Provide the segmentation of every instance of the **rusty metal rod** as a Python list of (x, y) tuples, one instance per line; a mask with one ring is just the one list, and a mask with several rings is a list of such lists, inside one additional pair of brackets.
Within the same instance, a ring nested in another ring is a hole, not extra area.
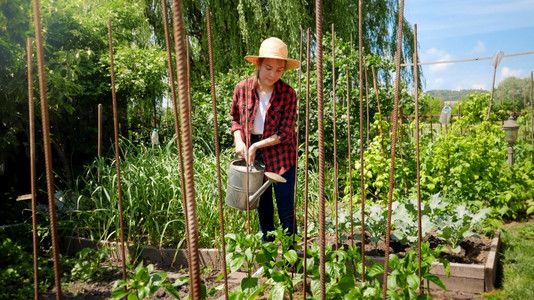
[(331, 25), (332, 29), (332, 87), (333, 115), (333, 144), (334, 174), (334, 195), (335, 217), (335, 243), (336, 249), (339, 249), (339, 236), (338, 213), (338, 194), (339, 196), (338, 187), (338, 178), (337, 145), (337, 133), (336, 100), (336, 84), (335, 61), (335, 31), (334, 24)]
[(174, 39), (176, 56), (177, 80), (179, 89), (180, 109), (180, 114), (182, 117), (181, 127), (183, 135), (183, 145), (185, 186), (187, 203), (187, 210), (185, 213), (186, 221), (189, 225), (189, 235), (188, 246), (190, 249), (190, 256), (189, 267), (191, 291), (191, 298), (195, 300), (202, 298), (200, 278), (200, 263), (198, 249), (198, 237), (196, 207), (194, 179), (194, 174), (192, 138), (190, 100), (190, 96), (188, 92), (187, 64), (185, 51), (184, 30), (181, 0), (174, 0), (173, 10), (174, 32)]
[(373, 80), (374, 88), (377, 100), (377, 105), (379, 116), (380, 125), (379, 127), (381, 139), (381, 150), (382, 156), (385, 160), (385, 155), (384, 136), (383, 132), (382, 115), (380, 105), (379, 95), (379, 91), (377, 87), (377, 83), (374, 65), (371, 65), (372, 72), (373, 76)]
[(50, 133), (49, 114), (48, 102), (46, 93), (47, 91), (45, 66), (44, 51), (42, 36), (42, 30), (39, 0), (33, 0), (35, 34), (36, 36), (37, 55), (39, 78), (39, 83), (41, 103), (41, 109), (43, 140), (43, 146), (45, 154), (46, 171), (47, 187), (51, 228), (51, 233), (54, 267), (54, 277), (56, 292), (56, 299), (62, 299), (60, 263), (59, 256), (59, 246), (57, 232), (56, 210), (55, 199), (55, 192), (53, 170), (51, 143)]
[(395, 59), (396, 70), (394, 106), (392, 114), (392, 139), (391, 137), (392, 144), (391, 148), (389, 184), (387, 218), (386, 237), (384, 263), (383, 292), (382, 298), (385, 300), (387, 293), (387, 286), (389, 258), (389, 253), (391, 229), (392, 201), (393, 196), (394, 180), (395, 155), (396, 147), (396, 143), (398, 110), (400, 94), (400, 68), (402, 52), (402, 35), (404, 16), (404, 0), (400, 0), (400, 5), (398, 15), (397, 42), (397, 47)]
[(306, 89), (305, 130), (305, 179), (304, 202), (305, 200), (304, 209), (304, 241), (303, 264), (303, 296), (304, 300), (306, 300), (307, 274), (307, 244), (308, 240), (307, 236), (308, 224), (308, 194), (309, 172), (309, 133), (310, 121), (309, 117), (310, 103), (310, 39), (310, 27), (307, 30), (307, 37), (306, 80)]
[[(97, 109), (97, 123), (98, 121), (97, 128), (97, 132), (98, 130), (97, 137), (97, 156), (100, 162), (101, 155), (102, 141), (102, 104), (99, 103)], [(97, 182), (100, 183), (101, 181), (101, 176), (100, 163), (98, 163), (97, 174)]]
[[(162, 0), (162, 6), (165, 37), (168, 67), (169, 71), (169, 81), (171, 89), (171, 98), (173, 105), (174, 127), (175, 131), (177, 148), (180, 176), (180, 189), (182, 193), (182, 200), (184, 211), (187, 211), (187, 199), (184, 187), (185, 187), (184, 171), (182, 149), (181, 144), (180, 121), (176, 93), (174, 71), (172, 57), (172, 44), (170, 40), (169, 19), (168, 20), (167, 4), (166, 0)], [(190, 256), (189, 242), (186, 238), (187, 247), (186, 250), (188, 261), (191, 261)], [(186, 236), (189, 237), (189, 228), (187, 222), (185, 222)]]
[[(366, 128), (367, 132), (366, 133), (366, 147), (370, 146), (369, 145), (370, 131), (370, 114), (369, 110), (368, 81), (368, 74), (367, 76), (368, 71), (365, 56), (363, 56), (362, 59), (363, 67), (364, 71), (365, 91), (366, 114), (366, 123), (367, 127)], [(366, 50), (362, 47), (362, 53)]]
[[(294, 188), (293, 225), (293, 244), (295, 243), (296, 225), (297, 190), (298, 184), (298, 168), (299, 146), (300, 112), (300, 108), (301, 86), (301, 79), (302, 71), (301, 64), (299, 64), (298, 69), (298, 89), (296, 111), (296, 146), (297, 144), (296, 151), (296, 166)], [(299, 62), (303, 61), (302, 60), (303, 43), (302, 39), (303, 33), (302, 27), (300, 32), (299, 55)]]
[[(249, 88), (248, 85), (249, 80), (247, 76), (245, 83), (246, 83), (245, 96), (245, 107), (244, 111), (245, 115), (245, 138), (246, 150), (245, 154), (246, 158), (245, 157), (246, 165), (246, 184), (245, 191), (248, 198), (249, 192), (249, 149), (250, 143), (249, 128), (248, 95)], [(247, 232), (250, 236), (251, 232), (250, 219), (250, 204), (248, 200), (246, 202), (246, 213), (247, 223), (246, 221)], [(255, 79), (259, 81), (259, 78)], [(258, 75), (259, 77), (259, 70)]]
[[(301, 64), (299, 64), (298, 69), (298, 89), (296, 111), (296, 146), (297, 144), (296, 151), (296, 166), (294, 188), (293, 225), (293, 244), (295, 243), (296, 225), (296, 216), (298, 180), (298, 172), (299, 142), (300, 120), (300, 109), (301, 87), (301, 79), (302, 71)], [(303, 42), (302, 38), (303, 34), (302, 27), (300, 31), (299, 56), (299, 62), (302, 62)]]
[(346, 110), (347, 116), (347, 143), (348, 161), (349, 193), (350, 211), (351, 235), (351, 246), (354, 246), (354, 232), (353, 211), (353, 202), (352, 195), (353, 197), (352, 180), (352, 160), (351, 151), (352, 153), (351, 146), (351, 134), (350, 101), (350, 87), (349, 70), (347, 66), (346, 71), (346, 86), (347, 94), (346, 98), (347, 104)]
[(35, 156), (35, 126), (34, 122), (35, 118), (34, 115), (33, 88), (32, 57), (32, 42), (31, 38), (27, 38), (27, 58), (28, 92), (29, 122), (29, 136), (30, 158), (31, 193), (32, 221), (33, 255), (34, 279), (34, 299), (39, 299), (39, 287), (38, 264), (38, 249), (39, 245), (37, 227), (37, 206), (36, 202), (37, 192), (36, 169)]
[(211, 17), (210, 8), (207, 6), (206, 11), (207, 31), (208, 37), (209, 63), (211, 84), (212, 102), (213, 117), (214, 127), (215, 151), (217, 170), (218, 201), (219, 205), (219, 213), (221, 226), (220, 231), (221, 235), (222, 249), (222, 255), (221, 257), (224, 270), (224, 282), (225, 288), (224, 287), (225, 299), (228, 299), (228, 276), (226, 259), (225, 238), (225, 233), (222, 194), (222, 186), (220, 162), (220, 152), (219, 137), (217, 113), (217, 103), (215, 82), (214, 65), (212, 41), (211, 22)]
[[(361, 214), (361, 245), (362, 267), (362, 282), (365, 282), (366, 265), (365, 262), (365, 195), (364, 172), (364, 158), (363, 135), (363, 63), (364, 65), (363, 56), (363, 50), (362, 43), (363, 45), (362, 30), (362, 0), (358, 0), (358, 11), (359, 33), (358, 31), (359, 39), (359, 101), (360, 105), (359, 118), (360, 116), (359, 125), (360, 129), (359, 133), (360, 137), (360, 178), (361, 186), (360, 184)], [(367, 122), (368, 120), (368, 111), (367, 109)], [(367, 137), (369, 132), (367, 131)]]
[(112, 93), (112, 100), (114, 120), (114, 139), (115, 151), (116, 163), (117, 179), (118, 199), (119, 211), (120, 239), (122, 262), (122, 266), (123, 280), (126, 280), (126, 259), (124, 237), (123, 207), (122, 198), (121, 176), (120, 167), (119, 137), (119, 129), (116, 94), (114, 65), (113, 50), (112, 27), (112, 23), (111, 19), (108, 19), (109, 52), (110, 58), (111, 83)]
[(418, 77), (419, 66), (418, 63), (417, 38), (417, 24), (414, 24), (414, 45), (413, 62), (415, 66), (413, 70), (414, 78), (414, 82), (415, 114), (416, 130), (415, 134), (416, 142), (416, 163), (417, 185), (417, 197), (418, 227), (418, 273), (420, 283), (419, 286), (419, 293), (422, 294), (423, 290), (423, 284), (421, 266), (422, 255), (421, 251), (422, 235), (422, 222), (421, 201), (420, 168), (420, 127), (419, 118)]
[(323, 87), (323, 48), (322, 17), (322, 0), (316, 0), (316, 57), (317, 93), (317, 103), (318, 125), (318, 139), (319, 161), (319, 233), (320, 263), (320, 283), (321, 299), (325, 299), (326, 292), (325, 285), (326, 276), (325, 265), (325, 191), (325, 179), (324, 175), (325, 161), (324, 138), (324, 110)]

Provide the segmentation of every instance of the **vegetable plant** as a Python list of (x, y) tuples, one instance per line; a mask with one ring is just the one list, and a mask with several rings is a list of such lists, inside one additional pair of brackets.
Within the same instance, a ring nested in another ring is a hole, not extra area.
[(151, 296), (158, 290), (162, 288), (175, 298), (179, 300), (179, 294), (171, 283), (166, 280), (167, 274), (166, 272), (153, 273), (154, 266), (150, 264), (144, 268), (143, 262), (140, 262), (135, 269), (133, 274), (126, 280), (119, 280), (114, 283), (112, 293), (110, 299), (120, 300), (126, 297), (130, 300), (137, 299), (144, 299)]

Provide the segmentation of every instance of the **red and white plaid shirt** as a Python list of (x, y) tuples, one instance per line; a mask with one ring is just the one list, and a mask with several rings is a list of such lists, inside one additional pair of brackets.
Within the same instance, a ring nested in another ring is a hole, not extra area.
[[(275, 173), (282, 175), (296, 164), (296, 133), (295, 129), (296, 109), (296, 95), (295, 91), (292, 87), (279, 79), (275, 84), (270, 100), (267, 107), (264, 126), (263, 138), (269, 137), (275, 134), (279, 137), (280, 143), (276, 145), (267, 147), (261, 149), (263, 161), (266, 167), (266, 171)], [(232, 134), (237, 130), (241, 130), (241, 135), (244, 142), (246, 142), (244, 129), (246, 124), (245, 109), (245, 98), (248, 98), (248, 111), (249, 125), (248, 133), (250, 134), (254, 125), (257, 108), (259, 104), (259, 98), (253, 86), (254, 78), (249, 78), (238, 83), (235, 88), (231, 110), (232, 122), (231, 130)]]

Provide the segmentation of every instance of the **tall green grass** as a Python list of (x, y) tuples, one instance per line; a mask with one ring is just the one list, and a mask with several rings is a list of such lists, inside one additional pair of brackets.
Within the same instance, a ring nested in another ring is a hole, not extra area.
[[(143, 245), (150, 245), (168, 247), (179, 247), (185, 240), (185, 226), (179, 166), (175, 139), (171, 140), (164, 146), (135, 145), (123, 138), (120, 142), (121, 162), (121, 176), (123, 211), (126, 241)], [(118, 240), (119, 227), (118, 198), (116, 163), (114, 159), (97, 159), (87, 167), (84, 175), (77, 179), (73, 191), (77, 200), (72, 210), (61, 216), (61, 227), (69, 230), (68, 234), (99, 240)], [(216, 159), (214, 153), (194, 150), (194, 161), (195, 194), (199, 243), (200, 247), (220, 247), (220, 220), (219, 214)], [(226, 233), (236, 233), (246, 231), (246, 213), (223, 205), (223, 211)], [(308, 220), (317, 224), (318, 210), (318, 176), (313, 167), (309, 172), (308, 203), (309, 215)], [(304, 214), (304, 155), (299, 160), (299, 168), (297, 194), (297, 221), (302, 233)], [(222, 183), (222, 199), (225, 200), (227, 168), (234, 156), (233, 149), (226, 149), (220, 154)], [(259, 231), (256, 210), (250, 212), (252, 232)], [(333, 198), (332, 183), (327, 179), (327, 199)], [(98, 168), (102, 181), (98, 182)], [(275, 214), (275, 226), (279, 223)], [(312, 166), (315, 160), (311, 159)]]

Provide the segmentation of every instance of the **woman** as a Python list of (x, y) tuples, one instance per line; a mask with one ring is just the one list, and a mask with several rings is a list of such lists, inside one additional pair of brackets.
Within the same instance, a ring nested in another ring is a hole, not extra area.
[[(273, 183), (280, 222), (289, 235), (297, 232), (293, 227), (294, 203), (294, 187), (296, 167), (296, 134), (295, 130), (296, 108), (296, 94), (293, 88), (279, 79), (285, 71), (293, 69), (300, 64), (297, 60), (287, 58), (288, 51), (285, 43), (277, 38), (271, 37), (262, 42), (258, 56), (245, 56), (246, 60), (254, 64), (258, 68), (253, 76), (238, 83), (235, 88), (231, 111), (232, 119), (232, 126), (231, 130), (234, 136), (236, 154), (250, 163), (260, 159), (265, 165), (265, 171), (277, 173), (286, 179), (287, 183)], [(262, 195), (257, 209), (260, 228), (263, 234), (262, 241), (273, 241), (272, 237), (267, 236), (268, 232), (275, 230), (273, 221), (274, 211), (272, 195), (272, 188), (268, 188)], [(250, 147), (247, 149), (245, 134), (249, 134)], [(248, 130), (246, 130), (245, 106), (248, 113)]]

